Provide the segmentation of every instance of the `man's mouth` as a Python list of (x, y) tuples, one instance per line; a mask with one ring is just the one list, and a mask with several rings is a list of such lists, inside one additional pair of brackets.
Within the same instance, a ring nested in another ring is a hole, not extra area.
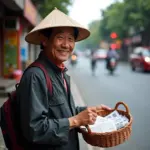
[(69, 52), (69, 50), (57, 50), (60, 52)]
[(57, 50), (60, 55), (64, 56), (68, 56), (69, 52), (69, 50)]

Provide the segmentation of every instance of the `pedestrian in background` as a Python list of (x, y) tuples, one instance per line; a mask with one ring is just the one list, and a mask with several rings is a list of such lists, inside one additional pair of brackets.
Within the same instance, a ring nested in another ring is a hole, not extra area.
[(91, 67), (93, 77), (95, 74), (96, 69), (97, 61), (95, 54), (95, 52), (97, 51), (93, 50), (91, 52)]

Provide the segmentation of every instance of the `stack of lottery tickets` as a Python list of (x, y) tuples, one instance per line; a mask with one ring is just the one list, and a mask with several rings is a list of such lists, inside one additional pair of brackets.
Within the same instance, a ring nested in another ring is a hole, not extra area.
[(116, 111), (114, 111), (108, 115), (104, 117), (102, 117), (98, 116), (94, 125), (90, 125), (90, 128), (92, 132), (97, 132), (102, 133), (115, 131), (121, 128), (122, 128), (127, 125), (129, 121), (127, 117), (121, 115)]
[(124, 126), (128, 124), (129, 120), (126, 116), (124, 116), (120, 115), (117, 111), (113, 111), (112, 113), (104, 117), (107, 119), (113, 120), (117, 129), (117, 130), (124, 127)]

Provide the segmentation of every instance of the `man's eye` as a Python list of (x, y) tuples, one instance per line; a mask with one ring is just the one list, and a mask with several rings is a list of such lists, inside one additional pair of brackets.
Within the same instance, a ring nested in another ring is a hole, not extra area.
[(74, 38), (70, 37), (69, 39), (70, 41), (74, 41)]
[(63, 39), (63, 36), (58, 36), (59, 39)]

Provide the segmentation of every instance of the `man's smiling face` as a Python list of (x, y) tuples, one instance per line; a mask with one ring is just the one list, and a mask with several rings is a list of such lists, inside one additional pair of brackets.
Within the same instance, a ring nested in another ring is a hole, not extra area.
[(52, 29), (52, 33), (50, 37), (45, 43), (47, 54), (51, 55), (52, 57), (60, 63), (64, 62), (64, 61), (68, 60), (68, 59), (72, 53), (74, 48), (75, 44), (74, 29), (70, 27), (60, 27), (58, 28), (54, 28)]

